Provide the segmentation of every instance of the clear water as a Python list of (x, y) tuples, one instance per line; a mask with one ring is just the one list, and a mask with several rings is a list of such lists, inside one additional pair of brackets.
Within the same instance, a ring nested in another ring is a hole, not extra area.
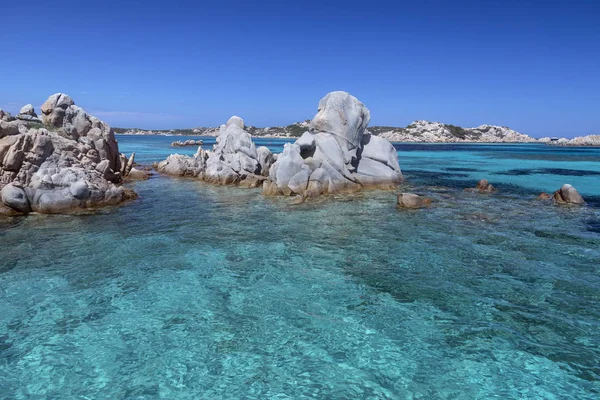
[[(594, 201), (585, 208), (557, 207), (535, 201), (536, 192), (553, 190), (569, 181), (589, 199), (599, 198), (600, 151), (505, 145), (398, 145), (401, 163), (408, 182), (404, 187), (434, 197), (432, 208), (412, 211), (396, 210), (394, 192), (375, 192), (293, 206), (286, 198), (263, 198), (258, 190), (210, 186), (196, 181), (156, 177), (134, 185), (141, 199), (123, 207), (83, 216), (40, 216), (0, 219), (0, 398), (215, 399), (321, 398), (344, 399), (596, 399), (600, 397), (600, 210)], [(139, 162), (150, 163), (170, 154), (172, 137), (120, 137), (120, 148), (126, 152), (136, 151)], [(476, 195), (462, 190), (484, 176), (501, 189), (495, 195)], [(274, 149), (281, 148), (282, 140), (264, 139)], [(193, 147), (176, 151), (194, 153)]]

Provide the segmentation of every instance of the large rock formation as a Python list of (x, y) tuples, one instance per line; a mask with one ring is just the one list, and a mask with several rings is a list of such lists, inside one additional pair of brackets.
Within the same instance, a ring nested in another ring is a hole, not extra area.
[(274, 161), (274, 157), (268, 148), (264, 147), (256, 148), (249, 133), (244, 130), (245, 126), (243, 119), (233, 115), (226, 124), (221, 126), (214, 147), (212, 151), (205, 151), (200, 147), (193, 157), (176, 154), (171, 155), (165, 160), (155, 165), (156, 170), (170, 175), (195, 177), (208, 182), (218, 184), (238, 184), (246, 186), (259, 186), (265, 179), (271, 165)]
[[(112, 129), (105, 123), (89, 115), (81, 108), (76, 106), (71, 98), (64, 94), (55, 94), (46, 101), (42, 108), (44, 128), (35, 127), (37, 122), (3, 116), (0, 122), (0, 185), (2, 202), (14, 210), (25, 213), (32, 211), (44, 213), (63, 213), (77, 209), (116, 204), (134, 197), (135, 193), (118, 185), (133, 167), (133, 155), (129, 160), (120, 153)], [(19, 115), (35, 115), (34, 107), (25, 106)]]
[(270, 169), (269, 180), (265, 182), (263, 191), (264, 195), (289, 195), (316, 196), (322, 194), (359, 190), (366, 187), (392, 187), (403, 180), (396, 151), (389, 141), (366, 133), (365, 130), (370, 120), (369, 110), (356, 98), (345, 92), (338, 91), (327, 94), (319, 103), (318, 112), (311, 122), (309, 129), (294, 144), (285, 144), (283, 152)]

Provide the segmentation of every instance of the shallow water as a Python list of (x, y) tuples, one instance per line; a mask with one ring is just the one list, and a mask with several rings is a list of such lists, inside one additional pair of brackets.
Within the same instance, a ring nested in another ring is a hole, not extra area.
[[(213, 398), (327, 398), (456, 399), (492, 398), (597, 399), (600, 394), (600, 209), (596, 207), (558, 207), (535, 200), (535, 193), (572, 182), (587, 198), (599, 197), (598, 176), (587, 174), (565, 175), (565, 170), (599, 172), (598, 150), (550, 149), (540, 146), (398, 145), (401, 163), (408, 182), (404, 188), (427, 194), (435, 200), (431, 209), (397, 211), (393, 192), (373, 192), (292, 206), (286, 198), (263, 198), (259, 190), (209, 186), (197, 181), (156, 176), (133, 186), (141, 198), (123, 207), (83, 216), (40, 216), (0, 219), (0, 235), (3, 246), (0, 270), (0, 398)], [(136, 151), (136, 159), (143, 163), (158, 161), (173, 151), (193, 153), (195, 148), (169, 149), (173, 137), (119, 137), (122, 152)], [(494, 195), (471, 194), (462, 190), (484, 176), (501, 189)], [(264, 139), (275, 150), (285, 141)], [(534, 167), (535, 175), (509, 172)]]

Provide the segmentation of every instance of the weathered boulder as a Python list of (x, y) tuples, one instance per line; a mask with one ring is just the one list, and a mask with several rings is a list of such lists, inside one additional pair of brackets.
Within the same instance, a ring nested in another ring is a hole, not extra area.
[[(50, 129), (40, 129), (30, 127), (31, 120), (0, 121), (11, 125), (0, 125), (0, 187), (3, 191), (2, 203), (14, 210), (25, 213), (31, 211), (50, 213), (72, 212), (76, 209), (116, 204), (135, 197), (134, 193), (117, 185), (129, 171), (120, 164), (127, 158), (119, 153), (113, 130), (105, 123), (89, 115), (82, 109), (76, 106), (69, 96), (62, 94), (55, 94), (47, 100), (42, 108), (45, 123)], [(34, 116), (36, 111), (29, 105), (24, 107), (19, 115)]]
[(27, 104), (20, 109), (19, 115), (26, 115), (33, 116), (37, 117), (37, 115), (32, 104)]
[(30, 202), (25, 193), (24, 189), (19, 185), (14, 183), (10, 183), (2, 188), (1, 193), (1, 199), (4, 204), (9, 207), (19, 212), (23, 213), (27, 213), (31, 211), (31, 207)]
[(216, 184), (238, 184), (249, 187), (256, 187), (262, 185), (269, 168), (274, 161), (274, 157), (268, 148), (264, 147), (256, 149), (250, 134), (244, 130), (244, 122), (240, 117), (232, 116), (226, 124), (221, 126), (212, 151), (205, 151), (199, 148), (197, 153), (192, 157), (177, 154), (171, 155), (165, 160), (155, 165), (156, 169), (160, 172), (176, 176), (184, 176), (197, 177), (202, 180)]
[(397, 195), (397, 201), (398, 207), (403, 208), (408, 208), (413, 209), (426, 207), (431, 204), (431, 199), (429, 198), (412, 193), (401, 193)]
[(26, 105), (21, 108), (19, 113), (16, 117), (16, 119), (34, 122), (41, 123), (41, 120), (40, 120), (35, 112), (33, 105), (29, 104), (27, 105)]
[(269, 179), (263, 186), (265, 195), (281, 194), (286, 195), (316, 196), (322, 194), (355, 191), (370, 187), (381, 188), (392, 188), (402, 181), (402, 175), (398, 161), (397, 151), (389, 141), (364, 133), (370, 119), (370, 112), (361, 102), (346, 92), (333, 92), (326, 95), (319, 103), (318, 112), (311, 122), (310, 127), (294, 144), (285, 144), (284, 149), (270, 169)]
[(555, 191), (553, 197), (556, 203), (561, 204), (576, 204), (578, 205), (585, 204), (584, 200), (576, 189), (572, 185), (568, 184), (564, 184), (559, 190)]
[(137, 168), (132, 168), (127, 176), (127, 180), (134, 181), (141, 180), (145, 180), (149, 179), (152, 174), (149, 172), (141, 170), (135, 169)]

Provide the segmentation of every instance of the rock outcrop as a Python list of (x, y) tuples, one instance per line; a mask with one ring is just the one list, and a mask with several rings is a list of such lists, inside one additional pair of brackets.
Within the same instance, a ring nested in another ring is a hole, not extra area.
[(313, 197), (323, 194), (357, 191), (369, 187), (393, 187), (402, 181), (402, 174), (398, 163), (397, 152), (390, 142), (364, 132), (370, 120), (370, 112), (359, 100), (347, 93), (339, 91), (327, 94), (319, 103), (318, 112), (311, 122), (309, 129), (294, 143), (285, 144), (284, 149), (271, 168), (268, 179), (263, 186), (263, 194), (268, 195), (297, 195)]
[(561, 204), (574, 204), (578, 205), (585, 204), (584, 200), (576, 189), (572, 185), (568, 184), (564, 184), (559, 190), (555, 191), (553, 197), (556, 203)]
[(233, 115), (226, 124), (221, 126), (214, 146), (212, 151), (205, 151), (200, 147), (193, 157), (176, 154), (170, 155), (167, 159), (156, 164), (155, 168), (160, 172), (176, 176), (196, 177), (205, 181), (216, 184), (237, 184), (254, 187), (260, 186), (265, 179), (271, 165), (274, 161), (274, 157), (268, 148), (264, 147), (256, 148), (249, 133), (244, 130), (245, 126), (243, 119)]
[[(105, 123), (89, 115), (81, 108), (76, 106), (71, 98), (64, 94), (54, 94), (42, 106), (42, 121), (47, 128), (32, 127), (33, 120), (3, 118), (0, 124), (0, 184), (2, 203), (18, 212), (63, 213), (78, 209), (117, 204), (137, 196), (133, 192), (117, 185), (131, 171), (133, 164), (133, 155), (128, 159), (120, 153), (112, 129)], [(35, 116), (33, 107), (25, 106), (19, 115)]]

